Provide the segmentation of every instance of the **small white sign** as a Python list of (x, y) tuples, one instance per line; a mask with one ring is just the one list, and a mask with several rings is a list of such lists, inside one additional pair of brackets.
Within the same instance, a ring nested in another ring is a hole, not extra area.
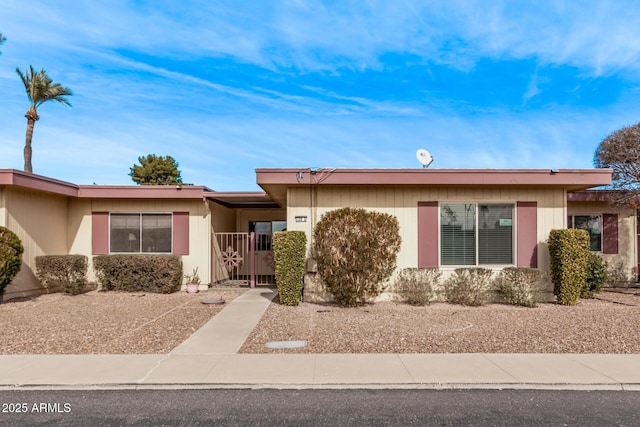
[(499, 225), (502, 226), (512, 226), (512, 219), (500, 219), (499, 221)]

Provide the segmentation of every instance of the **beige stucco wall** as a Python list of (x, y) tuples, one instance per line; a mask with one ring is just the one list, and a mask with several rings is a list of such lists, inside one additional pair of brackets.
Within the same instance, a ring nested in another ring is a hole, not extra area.
[(609, 268), (621, 271), (628, 281), (635, 282), (637, 265), (637, 226), (636, 213), (634, 209), (617, 207), (605, 202), (591, 202), (568, 202), (568, 215), (575, 215), (618, 214), (618, 254), (608, 254), (600, 253), (603, 259), (609, 264)]
[(211, 212), (211, 223), (213, 232), (234, 232), (236, 224), (236, 213), (235, 209), (225, 207), (217, 203), (209, 201), (208, 205)]
[(24, 247), (22, 270), (5, 290), (5, 299), (27, 296), (41, 292), (42, 288), (36, 276), (35, 257), (40, 255), (61, 254), (66, 254), (68, 249), (67, 223), (68, 205), (67, 196), (55, 195), (26, 189), (4, 188), (2, 192), (3, 210), (0, 214), (6, 227), (16, 233), (21, 240)]
[(92, 219), (92, 212), (189, 212), (189, 242), (190, 250), (189, 255), (182, 255), (184, 273), (191, 273), (196, 266), (203, 284), (209, 283), (210, 279), (209, 263), (211, 246), (210, 215), (208, 203), (201, 200), (167, 200), (145, 199), (134, 200), (120, 199), (97, 199), (93, 200), (79, 199), (74, 199), (70, 201), (69, 218), (69, 226), (68, 230), (70, 245), (69, 253), (86, 254), (90, 259), (89, 280), (95, 280), (95, 276), (92, 266), (92, 241), (91, 237)]
[[(398, 270), (407, 267), (416, 267), (418, 263), (418, 231), (417, 206), (419, 201), (460, 202), (498, 202), (515, 203), (519, 201), (536, 201), (538, 206), (537, 229), (539, 246), (538, 255), (538, 264), (541, 269), (548, 271), (548, 254), (545, 243), (551, 229), (566, 227), (566, 195), (564, 189), (498, 187), (466, 188), (390, 186), (362, 187), (338, 187), (320, 186), (314, 195), (310, 195), (310, 188), (290, 188), (288, 195), (289, 209), (287, 213), (288, 229), (305, 231), (310, 242), (312, 228), (324, 212), (343, 207), (358, 207), (394, 215), (399, 220), (402, 243), (398, 258)], [(307, 216), (307, 222), (295, 222), (295, 216)], [(314, 200), (314, 208), (309, 207), (309, 200)], [(454, 269), (442, 267), (444, 271)]]

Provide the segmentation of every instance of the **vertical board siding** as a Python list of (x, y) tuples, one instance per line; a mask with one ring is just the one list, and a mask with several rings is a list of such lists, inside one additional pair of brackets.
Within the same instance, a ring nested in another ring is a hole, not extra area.
[[(546, 251), (536, 250), (539, 242), (545, 241), (551, 229), (566, 227), (566, 195), (563, 189), (555, 188), (528, 188), (489, 186), (485, 187), (409, 186), (381, 186), (375, 188), (319, 186), (314, 189), (317, 193), (312, 209), (309, 205), (309, 188), (290, 188), (287, 213), (290, 229), (302, 230), (308, 233), (308, 242), (312, 242), (311, 234), (314, 226), (324, 213), (347, 206), (388, 213), (396, 216), (400, 224), (402, 243), (398, 258), (397, 269), (427, 265), (439, 265), (439, 253), (436, 246), (436, 262), (417, 252), (425, 250), (429, 253), (429, 249), (422, 247), (421, 226), (422, 221), (418, 219), (420, 202), (429, 201), (461, 203), (462, 202), (483, 203), (510, 203), (517, 205), (518, 201), (531, 201), (530, 226), (520, 227), (519, 233), (529, 234), (527, 246), (529, 251), (525, 266), (537, 265), (548, 271), (548, 255)], [(513, 262), (524, 262), (523, 248), (518, 248), (516, 240), (516, 258)], [(293, 223), (295, 214), (309, 217), (307, 223)], [(436, 228), (439, 217), (436, 209)]]
[(618, 214), (603, 214), (603, 253), (608, 254), (618, 254)]
[(189, 212), (173, 212), (173, 244), (172, 253), (179, 255), (189, 255)]
[(438, 202), (418, 202), (418, 267), (423, 268), (438, 267)]
[(92, 241), (92, 255), (103, 255), (109, 253), (109, 212), (92, 212), (92, 233), (91, 237)]
[(537, 202), (517, 202), (517, 235), (516, 239), (517, 249), (517, 267), (528, 267), (535, 268), (538, 266), (537, 245), (538, 241), (537, 232)]

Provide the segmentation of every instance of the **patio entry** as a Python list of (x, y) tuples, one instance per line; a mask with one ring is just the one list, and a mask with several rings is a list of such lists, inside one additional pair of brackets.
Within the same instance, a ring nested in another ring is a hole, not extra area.
[(245, 232), (223, 232), (213, 233), (212, 246), (212, 284), (247, 285), (251, 287), (275, 284), (274, 257), (271, 243), (272, 233)]

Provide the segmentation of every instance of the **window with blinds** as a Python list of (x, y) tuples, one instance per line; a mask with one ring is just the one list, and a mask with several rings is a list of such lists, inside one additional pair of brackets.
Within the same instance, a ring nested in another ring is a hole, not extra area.
[(172, 215), (169, 213), (110, 213), (110, 252), (115, 253), (171, 253), (172, 249)]
[(478, 214), (478, 264), (513, 264), (513, 205), (494, 204), (496, 205), (479, 205)]
[(514, 206), (510, 204), (441, 204), (440, 209), (440, 245), (441, 265), (452, 265), (513, 264), (513, 216)]

